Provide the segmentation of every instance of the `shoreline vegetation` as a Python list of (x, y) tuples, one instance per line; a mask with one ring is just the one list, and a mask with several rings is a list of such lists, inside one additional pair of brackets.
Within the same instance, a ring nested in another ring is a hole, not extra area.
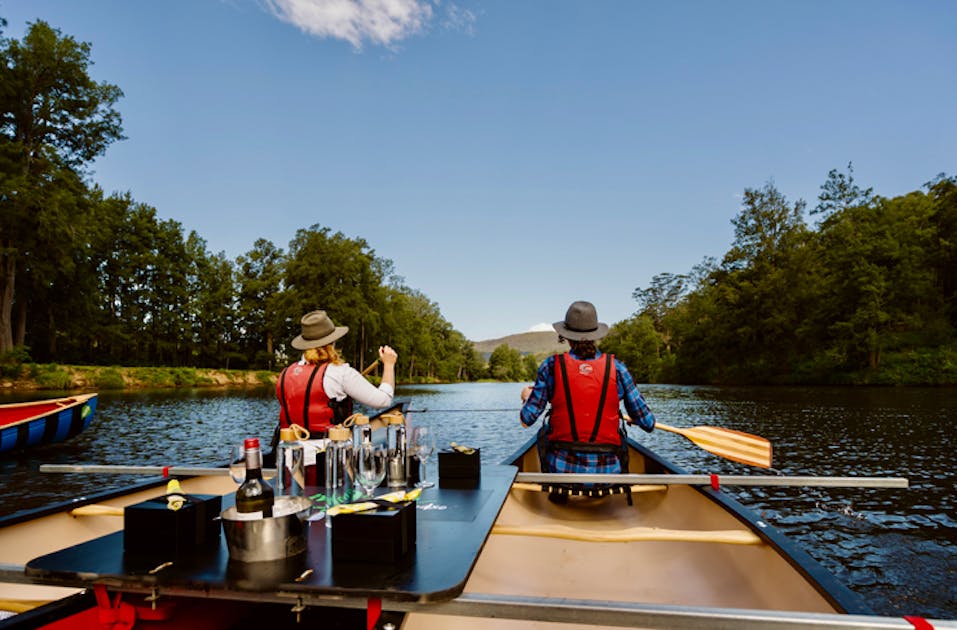
[[(179, 367), (140, 367), (64, 365), (31, 363), (19, 365), (15, 371), (8, 366), (0, 374), (0, 394), (27, 393), (37, 391), (132, 391), (158, 389), (208, 388), (213, 389), (274, 389), (279, 375), (278, 371)], [(781, 386), (896, 387), (957, 387), (957, 364), (947, 361), (944, 371), (936, 360), (934, 366), (922, 365), (924, 369), (912, 370), (914, 366), (900, 365), (897, 370), (887, 370), (882, 374), (864, 374), (850, 375), (843, 381), (828, 383), (796, 380), (767, 385), (773, 387)], [(447, 382), (433, 379), (409, 381), (405, 385), (438, 384)], [(523, 382), (528, 379), (502, 379), (488, 378), (472, 382)], [(375, 375), (369, 377), (373, 383), (379, 383)]]
[(195, 388), (253, 389), (274, 387), (279, 373), (266, 370), (247, 370), (170, 367), (81, 366), (48, 364), (23, 364), (15, 374), (6, 369), (0, 378), (0, 392), (14, 393), (46, 390), (69, 391), (130, 391), (150, 389)]

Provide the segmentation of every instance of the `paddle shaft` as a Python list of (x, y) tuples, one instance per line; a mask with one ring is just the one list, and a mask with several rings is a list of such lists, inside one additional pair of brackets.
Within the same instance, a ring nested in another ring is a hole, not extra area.
[(376, 360), (364, 369), (361, 373), (364, 376), (366, 376), (372, 372), (376, 368), (379, 363), (379, 359)]

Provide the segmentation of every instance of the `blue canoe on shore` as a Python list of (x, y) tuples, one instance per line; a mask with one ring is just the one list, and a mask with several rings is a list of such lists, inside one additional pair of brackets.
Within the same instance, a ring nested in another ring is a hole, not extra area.
[(89, 425), (93, 417), (97, 400), (97, 393), (69, 397), (0, 405), (0, 455), (28, 448), (61, 442), (77, 435)]

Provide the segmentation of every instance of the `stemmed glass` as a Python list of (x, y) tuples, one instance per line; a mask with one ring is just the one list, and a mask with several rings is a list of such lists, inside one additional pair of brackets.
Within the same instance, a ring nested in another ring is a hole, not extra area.
[(236, 484), (241, 484), (245, 481), (246, 475), (246, 459), (244, 446), (241, 444), (231, 446), (229, 450), (229, 474)]
[(375, 490), (384, 480), (386, 473), (386, 451), (384, 445), (362, 444), (353, 453), (353, 464), (356, 482), (363, 488), (365, 498), (371, 498)]
[(411, 443), (412, 453), (420, 461), (419, 472), (420, 481), (414, 485), (419, 488), (426, 488), (433, 487), (434, 483), (426, 480), (427, 459), (431, 456), (435, 449), (435, 437), (428, 426), (417, 426), (413, 428)]

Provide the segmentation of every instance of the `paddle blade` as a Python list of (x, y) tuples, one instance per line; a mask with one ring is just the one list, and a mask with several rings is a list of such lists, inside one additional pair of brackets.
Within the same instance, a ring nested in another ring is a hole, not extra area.
[(702, 426), (690, 428), (675, 428), (658, 422), (656, 428), (679, 434), (687, 438), (701, 448), (718, 456), (734, 461), (762, 468), (770, 468), (772, 459), (772, 447), (770, 442), (762, 437), (734, 430), (709, 426)]

